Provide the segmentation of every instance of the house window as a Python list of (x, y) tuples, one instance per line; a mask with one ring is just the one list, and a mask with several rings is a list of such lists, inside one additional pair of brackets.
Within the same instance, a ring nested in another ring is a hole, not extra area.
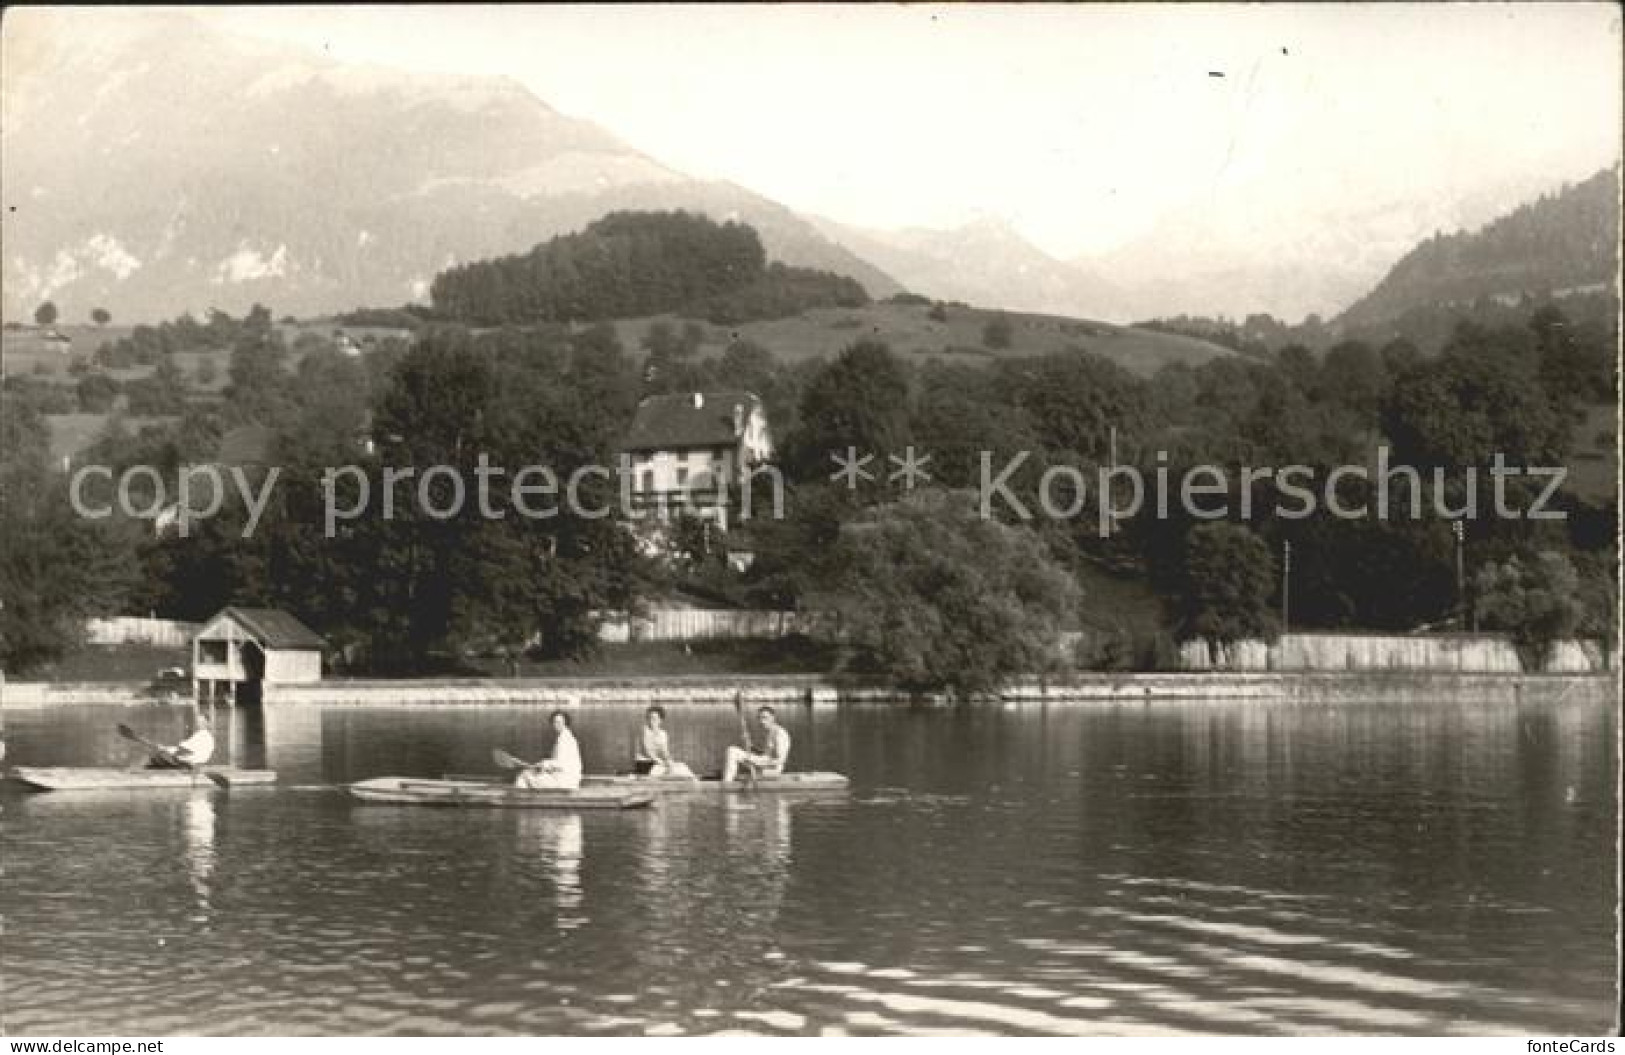
[(654, 491), (654, 472), (651, 470), (646, 470), (642, 473), (641, 484), (641, 490), (645, 493)]
[[(679, 489), (684, 488), (687, 484), (689, 474), (689, 470), (683, 466), (676, 469), (676, 484)], [(686, 453), (683, 457), (686, 459)]]
[(204, 640), (199, 642), (200, 652), (200, 662), (209, 664), (222, 665), (228, 663), (228, 642), (221, 640)]

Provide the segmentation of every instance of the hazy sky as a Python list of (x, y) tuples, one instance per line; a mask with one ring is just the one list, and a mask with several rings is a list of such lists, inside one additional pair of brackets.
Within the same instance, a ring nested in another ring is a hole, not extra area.
[(799, 209), (872, 226), (950, 225), (983, 213), (1008, 219), (1038, 245), (1062, 257), (1108, 250), (1180, 215), (1227, 209), (1289, 225), (1431, 203), (1495, 188), (1580, 179), (1619, 156), (1621, 11), (1613, 3), (1504, 5), (708, 7), (240, 9), (197, 14), (230, 30), (303, 43), (339, 58), (417, 69), (510, 75), (562, 111), (597, 122), (659, 160), (697, 176), (730, 179)]

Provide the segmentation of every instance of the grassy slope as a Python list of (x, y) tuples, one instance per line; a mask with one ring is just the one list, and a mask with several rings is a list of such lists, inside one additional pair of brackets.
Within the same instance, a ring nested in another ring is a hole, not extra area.
[[(983, 328), (999, 311), (951, 306), (943, 323), (929, 319), (927, 306), (878, 303), (855, 309), (813, 309), (793, 318), (745, 323), (732, 328), (707, 324), (706, 353), (719, 352), (736, 337), (752, 340), (770, 349), (780, 359), (791, 362), (820, 357), (832, 357), (862, 337), (880, 339), (901, 356), (920, 359), (935, 355), (951, 361), (986, 362), (992, 358), (1038, 355), (1080, 347), (1108, 358), (1144, 377), (1170, 362), (1200, 363), (1235, 352), (1197, 339), (1086, 320), (1028, 313), (1005, 312), (1012, 324), (1011, 347), (994, 352), (983, 346)], [(616, 325), (624, 346), (639, 349), (652, 318), (621, 320)], [(680, 326), (683, 321), (660, 316)]]

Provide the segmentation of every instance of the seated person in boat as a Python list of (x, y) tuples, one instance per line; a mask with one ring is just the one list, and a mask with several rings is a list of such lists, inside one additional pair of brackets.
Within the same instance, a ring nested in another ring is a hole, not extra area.
[(207, 716), (198, 708), (193, 706), (189, 735), (174, 746), (152, 749), (147, 768), (184, 769), (203, 766), (211, 759), (216, 747), (215, 739)]
[(634, 753), (634, 772), (639, 775), (673, 778), (693, 778), (693, 773), (686, 764), (673, 760), (670, 753), (668, 732), (665, 728), (665, 709), (657, 705), (649, 707), (636, 741)]
[(579, 746), (571, 728), (569, 716), (563, 711), (554, 711), (550, 719), (556, 737), (550, 758), (520, 771), (514, 786), (522, 789), (537, 790), (573, 790), (580, 786), (583, 768)]
[(727, 750), (722, 778), (725, 783), (735, 780), (741, 770), (756, 776), (776, 776), (783, 772), (791, 747), (791, 735), (777, 723), (773, 708), (765, 706), (758, 710), (758, 720), (763, 732), (763, 751), (757, 752), (751, 744), (745, 748), (730, 746)]

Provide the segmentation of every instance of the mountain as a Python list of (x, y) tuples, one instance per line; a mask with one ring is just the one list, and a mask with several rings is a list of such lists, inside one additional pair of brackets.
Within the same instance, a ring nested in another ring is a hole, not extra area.
[(1242, 318), (1257, 313), (1293, 321), (1315, 314), (1329, 319), (1368, 291), (1399, 258), (1438, 227), (1481, 225), (1542, 190), (1546, 183), (1526, 174), (1490, 177), (1465, 167), (1446, 182), (1364, 195), (1332, 195), (1330, 201), (1282, 201), (1278, 191), (1265, 182), (1204, 186), (1193, 180), (1193, 199), (1161, 216), (1145, 233), (1108, 252), (1071, 261), (1106, 274), (1130, 292), (1138, 317), (1196, 315)]
[(616, 209), (688, 209), (753, 225), (773, 259), (850, 275), (880, 298), (902, 288), (890, 276), (837, 244), (790, 210), (733, 184), (695, 180), (644, 155), (592, 123), (564, 115), (507, 78), (419, 74), (336, 62), (295, 48), (223, 35), (179, 14), (108, 11), (87, 19), (35, 8), (7, 13), (3, 60), (4, 318), (23, 319), (45, 298), (54, 299), (68, 320), (105, 306), (118, 319), (151, 319), (213, 307), (237, 313), (260, 301), (279, 313), (309, 314), (422, 299), (434, 274), (453, 263), (520, 251)]
[(814, 221), (820, 230), (893, 276), (912, 292), (945, 301), (961, 301), (977, 305), (1126, 321), (1137, 312), (1124, 290), (1087, 267), (1060, 261), (1032, 245), (1005, 221), (986, 216), (955, 228), (940, 230), (917, 228), (884, 230), (855, 227), (816, 217)]
[(1522, 206), (1475, 231), (1433, 235), (1410, 250), (1371, 290), (1334, 321), (1342, 328), (1351, 329), (1389, 322), (1419, 310), (1458, 308), (1485, 301), (1509, 305), (1525, 300), (1561, 300), (1618, 290), (1615, 286), (1620, 242), (1620, 171), (1614, 167)]

